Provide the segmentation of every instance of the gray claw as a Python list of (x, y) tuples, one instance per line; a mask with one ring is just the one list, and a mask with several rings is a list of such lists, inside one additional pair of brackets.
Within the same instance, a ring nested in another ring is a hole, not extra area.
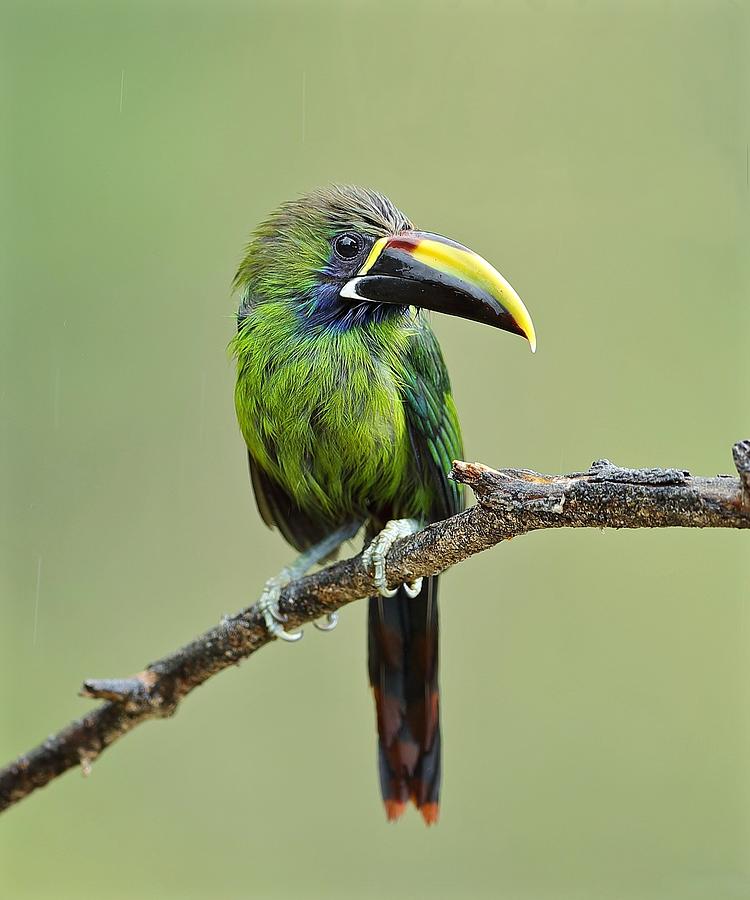
[(301, 630), (297, 632), (287, 632), (279, 623), (272, 619), (271, 618), (272, 623), (270, 626), (268, 617), (266, 620), (266, 626), (271, 634), (275, 637), (287, 642), (296, 642), (302, 639), (304, 634)]
[(408, 597), (412, 599), (416, 598), (421, 593), (424, 578), (420, 577), (410, 584), (406, 583), (403, 584), (403, 588)]
[(313, 624), (318, 630), (325, 632), (329, 632), (335, 629), (338, 623), (338, 616), (336, 612), (332, 612), (327, 614), (325, 623), (314, 621)]

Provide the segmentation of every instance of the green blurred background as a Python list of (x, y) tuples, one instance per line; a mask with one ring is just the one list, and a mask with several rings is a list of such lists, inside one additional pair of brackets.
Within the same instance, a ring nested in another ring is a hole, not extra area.
[[(748, 341), (748, 9), (737, 2), (196, 3), (4, 3), (2, 17), (0, 445), (0, 761), (11, 758), (90, 706), (75, 695), (82, 678), (130, 673), (256, 597), (264, 580), (291, 557), (282, 540), (261, 525), (253, 503), (232, 404), (233, 371), (225, 349), (234, 329), (230, 282), (250, 228), (279, 202), (328, 181), (358, 182), (387, 192), (421, 226), (447, 233), (490, 257), (519, 290), (536, 319), (540, 352), (533, 358), (521, 340), (461, 320), (435, 319), (453, 378), (469, 459), (553, 471), (580, 469), (602, 455), (626, 465), (679, 465), (706, 474), (731, 471), (730, 443), (750, 435)], [(445, 576), (442, 655), (445, 755), (443, 819), (428, 832), (413, 813), (397, 827), (385, 824), (376, 783), (374, 723), (365, 672), (365, 603), (347, 609), (334, 636), (309, 632), (299, 647), (278, 646), (214, 680), (187, 701), (174, 721), (141, 727), (97, 762), (88, 781), (71, 773), (0, 819), (0, 894), (3, 898), (498, 897), (507, 900), (713, 900), (750, 897), (750, 647), (748, 543), (742, 532), (539, 532), (471, 560)]]

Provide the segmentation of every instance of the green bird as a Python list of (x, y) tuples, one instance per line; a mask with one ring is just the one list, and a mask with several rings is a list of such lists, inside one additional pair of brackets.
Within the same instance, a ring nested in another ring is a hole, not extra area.
[[(232, 349), (237, 362), (236, 412), (247, 447), (252, 484), (261, 517), (302, 554), (297, 561), (267, 583), (261, 601), (267, 628), (277, 638), (294, 641), (303, 635), (285, 631), (277, 603), (282, 585), (329, 558), (364, 526), (369, 543), (364, 560), (372, 568), (377, 595), (368, 600), (369, 676), (376, 706), (381, 791), (389, 820), (396, 820), (412, 800), (428, 825), (437, 822), (441, 779), (441, 737), (439, 721), (437, 576), (388, 589), (384, 560), (393, 541), (463, 509), (461, 487), (447, 478), (453, 459), (462, 457), (460, 428), (442, 352), (422, 310), (464, 317), (524, 336), (535, 350), (535, 333), (531, 318), (515, 290), (485, 259), (458, 243), (434, 233), (419, 231), (386, 197), (372, 190), (334, 185), (280, 206), (253, 234), (234, 281), (241, 298)], [(336, 625), (331, 615), (323, 630)]]

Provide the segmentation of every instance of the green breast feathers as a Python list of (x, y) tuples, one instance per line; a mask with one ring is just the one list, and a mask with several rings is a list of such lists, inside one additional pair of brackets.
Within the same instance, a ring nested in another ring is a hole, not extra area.
[[(235, 399), (239, 423), (253, 461), (288, 493), (303, 510), (336, 521), (353, 513), (404, 502), (409, 506), (424, 507), (420, 487), (412, 476), (404, 392), (409, 345), (420, 328), (410, 317), (339, 332), (302, 330), (288, 305), (282, 301), (256, 307), (243, 322), (233, 345), (238, 364), (238, 378)], [(414, 509), (412, 514), (426, 515), (426, 509)]]

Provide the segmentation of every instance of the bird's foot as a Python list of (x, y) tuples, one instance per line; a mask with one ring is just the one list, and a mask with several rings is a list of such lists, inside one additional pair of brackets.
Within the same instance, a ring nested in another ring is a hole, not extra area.
[[(388, 589), (385, 573), (385, 564), (388, 553), (395, 542), (420, 530), (420, 524), (414, 519), (397, 519), (389, 521), (363, 552), (363, 563), (366, 569), (372, 568), (374, 584), (381, 596), (393, 598), (399, 589)], [(405, 583), (403, 587), (406, 594), (413, 599), (421, 592), (423, 578), (420, 577), (410, 584)]]
[(303, 631), (289, 632), (285, 630), (284, 625), (288, 618), (279, 611), (279, 602), (281, 589), (289, 582), (289, 578), (283, 573), (267, 580), (261, 597), (258, 602), (258, 606), (263, 616), (267, 630), (274, 637), (289, 642), (295, 642), (303, 638)]

